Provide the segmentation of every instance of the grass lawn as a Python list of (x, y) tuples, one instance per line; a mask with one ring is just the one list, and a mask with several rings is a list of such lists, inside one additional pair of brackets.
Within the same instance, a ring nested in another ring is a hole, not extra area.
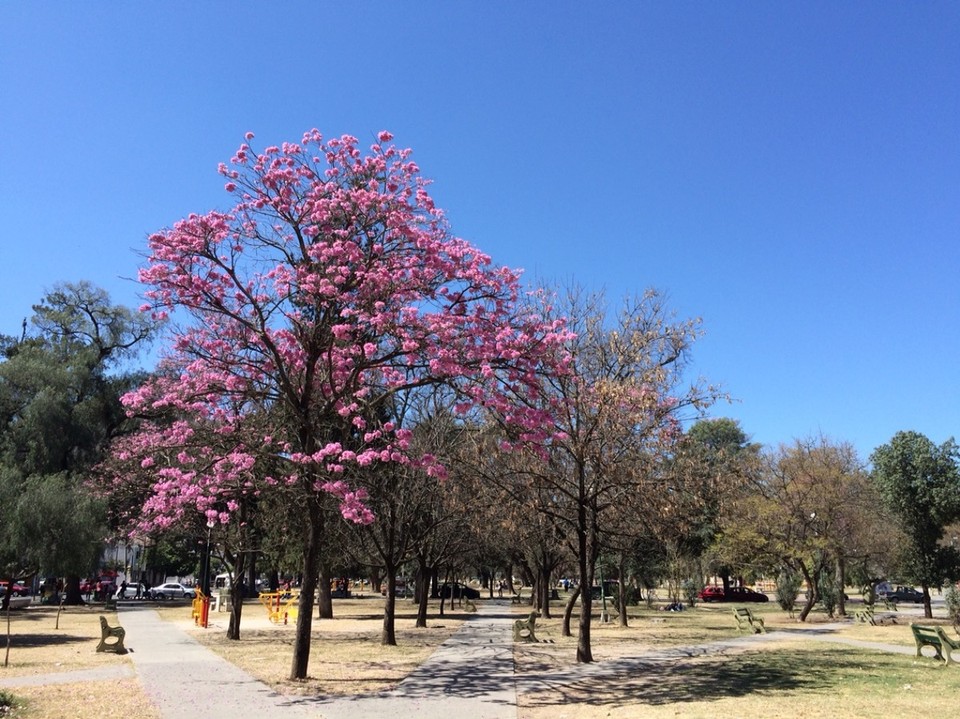
[[(762, 616), (772, 635), (766, 640), (705, 655), (694, 652), (669, 661), (642, 660), (645, 653), (736, 638), (738, 634), (730, 605), (712, 604), (677, 613), (631, 607), (628, 627), (595, 621), (592, 628), (594, 658), (600, 666), (585, 674), (563, 675), (575, 665), (576, 637), (561, 637), (561, 607), (537, 622), (538, 644), (515, 644), (514, 661), (520, 687), (518, 719), (597, 719), (609, 717), (701, 717), (762, 715), (768, 717), (888, 716), (892, 713), (952, 715), (960, 689), (960, 669), (927, 659), (832, 643), (815, 633), (833, 620), (816, 612), (801, 626), (772, 604), (750, 607)], [(333, 620), (314, 620), (309, 681), (289, 683), (294, 625), (270, 624), (262, 607), (253, 599), (245, 606), (239, 643), (225, 640), (227, 613), (211, 613), (211, 627), (205, 631), (192, 625), (189, 604), (157, 603), (160, 616), (186, 630), (210, 648), (285, 694), (356, 694), (393, 687), (461, 625), (467, 613), (449, 608), (442, 618), (433, 603), (427, 629), (416, 629), (414, 605), (405, 601), (398, 602), (397, 648), (379, 645), (383, 602), (378, 598), (335, 600)], [(144, 697), (129, 657), (96, 653), (101, 613), (114, 625), (117, 616), (98, 607), (67, 608), (57, 617), (57, 608), (33, 607), (11, 613), (9, 666), (0, 668), (0, 679), (90, 669), (121, 672), (113, 679), (84, 683), (0, 689), (0, 704), (11, 695), (20, 708), (0, 716), (27, 719), (121, 715), (152, 719), (157, 716)], [(913, 617), (900, 613), (881, 626), (847, 623), (831, 635), (859, 640), (913, 647), (908, 623)], [(633, 656), (630, 672), (603, 672), (602, 662)], [(547, 684), (525, 685), (525, 676), (547, 677)], [(512, 607), (522, 617), (527, 607)], [(6, 642), (0, 642), (0, 665)]]

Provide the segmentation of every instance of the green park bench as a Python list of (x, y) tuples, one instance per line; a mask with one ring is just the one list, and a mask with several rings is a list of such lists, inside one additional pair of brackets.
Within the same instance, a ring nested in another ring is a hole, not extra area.
[(864, 623), (872, 625), (876, 625), (876, 619), (874, 613), (873, 605), (867, 605), (862, 609), (855, 611), (855, 620), (858, 622)]
[(921, 650), (923, 646), (933, 647), (936, 653), (934, 658), (944, 660), (946, 664), (950, 664), (952, 660), (952, 652), (960, 650), (960, 640), (954, 640), (947, 636), (941, 626), (924, 626), (911, 623), (911, 628), (917, 648), (917, 657), (923, 656)]
[(515, 620), (513, 630), (513, 638), (515, 642), (523, 642), (534, 643), (538, 642), (535, 633), (535, 628), (536, 620), (539, 613), (535, 610), (530, 612), (528, 618), (524, 620)]
[(748, 630), (753, 634), (766, 633), (763, 618), (754, 616), (748, 608), (744, 607), (733, 608), (733, 614), (737, 622), (739, 632)]
[(127, 651), (124, 646), (125, 631), (121, 626), (111, 627), (108, 623), (105, 617), (100, 615), (101, 633), (101, 640), (95, 652), (112, 652), (124, 655)]

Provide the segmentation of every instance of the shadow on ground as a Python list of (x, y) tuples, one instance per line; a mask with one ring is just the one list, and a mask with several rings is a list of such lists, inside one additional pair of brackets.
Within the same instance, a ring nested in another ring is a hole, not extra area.
[(88, 636), (82, 636), (70, 635), (62, 633), (56, 634), (31, 633), (27, 634), (11, 634), (11, 646), (14, 648), (35, 648), (59, 645), (66, 645), (82, 643), (88, 643), (94, 641)]
[[(561, 706), (574, 703), (598, 706), (613, 706), (662, 705), (671, 703), (702, 702), (774, 692), (781, 696), (786, 692), (826, 690), (837, 684), (839, 677), (850, 671), (862, 670), (867, 662), (863, 656), (844, 655), (841, 650), (814, 653), (810, 652), (716, 655), (696, 659), (662, 662), (631, 661), (629, 671), (624, 671), (625, 661), (612, 662), (621, 669), (609, 672), (600, 666), (574, 679), (566, 678), (553, 681), (547, 676), (524, 690), (525, 704), (530, 707)], [(524, 685), (523, 677), (518, 677), (520, 685)]]

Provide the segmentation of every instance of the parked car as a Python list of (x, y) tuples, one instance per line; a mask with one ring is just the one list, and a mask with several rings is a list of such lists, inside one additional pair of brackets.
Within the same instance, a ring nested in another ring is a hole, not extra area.
[(699, 594), (701, 601), (708, 602), (714, 601), (723, 602), (768, 602), (769, 598), (765, 593), (758, 592), (746, 587), (730, 587), (727, 591), (721, 586), (714, 586), (712, 587), (705, 587)]
[(141, 584), (135, 582), (133, 583), (127, 583), (125, 589), (123, 584), (117, 589), (116, 596), (119, 599), (135, 598), (138, 594), (145, 597), (144, 588)]
[[(26, 596), (30, 594), (29, 588), (15, 581), (13, 584), (12, 593), (12, 597)], [(0, 581), (0, 597), (5, 596), (8, 586), (8, 581)]]
[[(395, 597), (400, 598), (410, 598), (414, 596), (414, 581), (398, 577), (395, 584)], [(380, 589), (381, 595), (386, 596), (387, 592), (387, 585), (384, 581)]]
[[(619, 580), (603, 580), (603, 590), (602, 594), (607, 598), (613, 598), (619, 595)], [(601, 587), (598, 585), (591, 587), (591, 596), (593, 600), (601, 600)]]
[(769, 602), (769, 597), (765, 594), (746, 587), (731, 587), (725, 594), (724, 601), (733, 602)]
[(480, 593), (478, 590), (458, 582), (445, 583), (439, 587), (436, 594), (436, 598), (463, 598), (471, 600), (479, 599)]
[(698, 594), (699, 599), (704, 602), (709, 602), (713, 601), (720, 602), (724, 601), (724, 590), (722, 586), (705, 586)]
[(886, 592), (883, 596), (887, 601), (898, 602), (908, 602), (919, 603), (923, 602), (923, 593), (912, 587), (898, 586), (894, 589)]
[(154, 599), (194, 598), (196, 594), (194, 589), (178, 583), (165, 583), (149, 589), (149, 596)]

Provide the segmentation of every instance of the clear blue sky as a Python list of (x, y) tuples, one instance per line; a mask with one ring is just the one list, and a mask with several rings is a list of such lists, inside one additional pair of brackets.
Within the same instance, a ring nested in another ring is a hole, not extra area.
[(653, 286), (666, 292), (680, 316), (702, 316), (706, 335), (695, 347), (696, 372), (723, 385), (739, 401), (714, 413), (737, 418), (756, 441), (773, 444), (820, 433), (855, 444), (863, 457), (902, 428), (921, 431), (938, 443), (960, 432), (960, 244), (960, 4), (953, 2), (734, 3), (638, 2), (68, 2), (58, 1), (0, 3), (0, 333), (16, 334), (31, 308), (56, 281), (87, 279), (110, 290), (115, 301), (137, 306), (135, 276), (147, 235), (191, 212), (228, 206), (216, 163), (228, 160), (248, 129), (265, 145), (298, 138), (308, 128), (366, 139), (387, 128), (414, 153), (455, 230), (505, 265), (526, 268), (528, 278), (605, 288), (612, 301)]

